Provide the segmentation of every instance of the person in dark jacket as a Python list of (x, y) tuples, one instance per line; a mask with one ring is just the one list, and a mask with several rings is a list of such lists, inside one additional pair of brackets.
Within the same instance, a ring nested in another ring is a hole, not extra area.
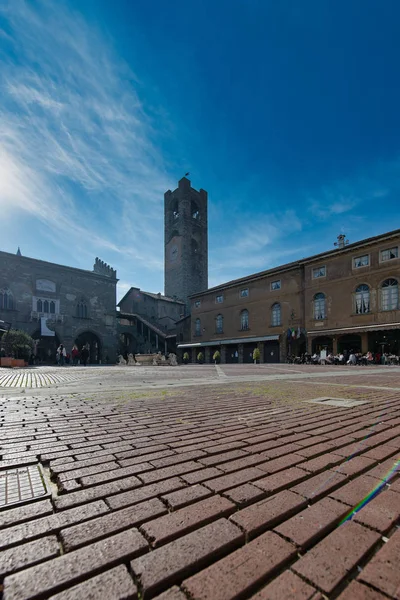
[(87, 362), (89, 357), (89, 351), (86, 346), (83, 346), (82, 350), (81, 351), (81, 360), (84, 366), (87, 366)]

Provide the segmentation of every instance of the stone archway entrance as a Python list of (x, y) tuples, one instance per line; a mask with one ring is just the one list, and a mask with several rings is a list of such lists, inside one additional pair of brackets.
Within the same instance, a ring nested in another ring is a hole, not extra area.
[(360, 335), (356, 334), (348, 334), (338, 337), (338, 353), (347, 351), (348, 353), (353, 351), (354, 353), (361, 352), (361, 339)]
[(80, 352), (85, 345), (89, 351), (88, 364), (100, 364), (102, 359), (101, 356), (101, 343), (99, 337), (91, 331), (86, 331), (79, 334), (75, 340), (75, 342)]
[(322, 350), (326, 350), (328, 353), (333, 351), (333, 338), (330, 336), (321, 336), (314, 338), (312, 341), (312, 354), (316, 353), (319, 354)]

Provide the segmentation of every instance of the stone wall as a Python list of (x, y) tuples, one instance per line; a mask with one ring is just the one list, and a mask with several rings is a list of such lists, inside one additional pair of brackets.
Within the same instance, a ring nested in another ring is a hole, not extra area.
[(63, 343), (69, 352), (79, 335), (97, 336), (100, 343), (98, 359), (105, 363), (108, 356), (108, 362), (115, 362), (117, 341), (116, 332), (116, 272), (100, 261), (97, 265), (104, 274), (59, 265), (26, 257), (0, 252), (0, 290), (8, 290), (12, 293), (13, 303), (11, 308), (0, 308), (0, 319), (11, 322), (13, 328), (21, 329), (36, 337), (40, 337), (41, 323), (41, 316), (46, 317), (48, 327), (55, 331), (58, 343)]

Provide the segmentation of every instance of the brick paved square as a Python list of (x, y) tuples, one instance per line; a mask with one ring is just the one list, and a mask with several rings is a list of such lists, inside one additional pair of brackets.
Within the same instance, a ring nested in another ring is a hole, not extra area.
[[(299, 366), (288, 379), (280, 366), (256, 369), (242, 366), (239, 374), (228, 367), (223, 377), (211, 366), (190, 371), (180, 367), (168, 372), (157, 368), (130, 369), (98, 367), (75, 371), (72, 378), (50, 383), (22, 393), (9, 386), (0, 389), (0, 498), (23, 499), (23, 503), (4, 506), (0, 512), (1, 579), (4, 600), (25, 600), (52, 597), (59, 599), (103, 597), (152, 599), (158, 595), (165, 600), (236, 598), (321, 600), (323, 594), (340, 598), (398, 598), (398, 537), (400, 494), (399, 448), (400, 416), (400, 370), (393, 366), (391, 379), (386, 382), (384, 368), (318, 370)], [(6, 471), (23, 474), (39, 465), (41, 475), (33, 490), (48, 495), (31, 502), (32, 487), (22, 478), (13, 491), (6, 484)], [(334, 406), (304, 402), (319, 397), (336, 397), (364, 401), (363, 406)]]

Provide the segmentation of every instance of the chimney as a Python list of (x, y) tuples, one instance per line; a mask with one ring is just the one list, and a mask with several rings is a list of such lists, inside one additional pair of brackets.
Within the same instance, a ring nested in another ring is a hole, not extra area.
[(334, 246), (338, 247), (340, 249), (344, 248), (345, 246), (349, 244), (349, 240), (346, 239), (346, 235), (345, 234), (341, 234), (337, 236), (337, 242), (334, 243)]

